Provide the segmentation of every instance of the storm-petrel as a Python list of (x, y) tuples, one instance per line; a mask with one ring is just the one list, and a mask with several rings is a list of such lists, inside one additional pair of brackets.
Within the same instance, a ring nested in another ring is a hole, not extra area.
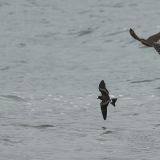
[(107, 114), (107, 108), (110, 102), (115, 108), (115, 104), (117, 100), (117, 98), (110, 98), (109, 93), (109, 92), (106, 88), (106, 86), (104, 80), (102, 80), (99, 85), (99, 91), (100, 91), (102, 95), (97, 98), (98, 99), (102, 100), (100, 104), (102, 113), (104, 120), (106, 120)]
[(146, 39), (140, 38), (138, 37), (136, 33), (135, 33), (133, 29), (129, 28), (131, 29), (129, 31), (131, 36), (135, 39), (139, 41), (143, 44), (149, 47), (153, 47), (153, 43), (158, 42), (160, 39), (160, 32), (153, 35)]

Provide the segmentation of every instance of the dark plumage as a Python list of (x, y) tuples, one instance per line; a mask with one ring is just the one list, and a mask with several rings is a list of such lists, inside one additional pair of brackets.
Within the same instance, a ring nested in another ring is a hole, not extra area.
[(100, 91), (102, 95), (97, 97), (99, 98), (98, 99), (102, 100), (100, 104), (102, 113), (104, 120), (106, 120), (107, 114), (107, 108), (109, 103), (111, 103), (115, 108), (115, 104), (117, 100), (117, 98), (110, 98), (109, 93), (109, 92), (106, 88), (104, 80), (102, 80), (99, 85), (99, 91)]
[(147, 39), (139, 38), (136, 33), (135, 33), (133, 29), (129, 28), (131, 29), (129, 31), (131, 36), (135, 39), (139, 41), (143, 44), (149, 47), (153, 47), (153, 43), (158, 42), (160, 39), (160, 32), (151, 36), (148, 38)]
[(153, 43), (153, 46), (158, 53), (160, 54), (160, 44), (158, 43)]

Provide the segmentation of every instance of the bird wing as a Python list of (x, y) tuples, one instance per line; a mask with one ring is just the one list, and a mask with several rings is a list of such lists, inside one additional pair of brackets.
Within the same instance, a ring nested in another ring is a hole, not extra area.
[(141, 43), (149, 47), (152, 47), (153, 42), (158, 42), (156, 41), (160, 40), (160, 32), (151, 36), (148, 38), (147, 39), (139, 38), (136, 33), (135, 33), (133, 29), (129, 28), (131, 29), (129, 31), (131, 36), (135, 39), (141, 41)]
[(141, 38), (138, 37), (136, 33), (135, 33), (133, 29), (130, 28), (129, 32), (131, 36), (135, 39), (139, 41), (141, 41)]
[(104, 80), (102, 80), (99, 85), (99, 90), (102, 94), (103, 95), (108, 95), (109, 93), (109, 92), (106, 88)]
[(153, 42), (158, 42), (156, 41), (160, 40), (160, 32), (158, 33), (157, 33), (149, 37), (147, 40)]
[(109, 102), (104, 102), (106, 103), (101, 102), (100, 107), (101, 105), (101, 109), (102, 115), (104, 120), (106, 120), (107, 116), (107, 109)]
[(160, 44), (156, 43), (153, 43), (153, 46), (158, 53), (160, 54)]
[(153, 42), (150, 40), (141, 39), (141, 43), (149, 47), (152, 47)]

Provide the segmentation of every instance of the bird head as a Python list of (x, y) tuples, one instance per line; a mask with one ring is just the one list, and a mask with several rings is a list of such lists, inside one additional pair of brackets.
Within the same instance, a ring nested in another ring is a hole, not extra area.
[(96, 98), (102, 100), (102, 96), (98, 96), (98, 98)]

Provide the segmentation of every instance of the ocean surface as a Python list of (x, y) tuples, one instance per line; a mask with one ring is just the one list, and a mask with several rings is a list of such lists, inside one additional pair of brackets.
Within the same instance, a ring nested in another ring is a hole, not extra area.
[[(160, 31), (160, 0), (114, 0), (13, 0), (0, 0), (0, 110), (0, 160), (156, 160), (160, 159), (160, 57), (153, 48), (149, 48), (145, 47), (129, 35), (129, 28), (133, 28), (138, 35), (145, 38)], [(111, 94), (118, 98), (115, 108), (110, 105), (108, 108), (108, 116), (106, 121), (103, 120), (99, 103), (101, 102), (97, 98), (100, 93), (98, 89), (99, 82), (103, 79), (106, 83), (106, 85)]]

